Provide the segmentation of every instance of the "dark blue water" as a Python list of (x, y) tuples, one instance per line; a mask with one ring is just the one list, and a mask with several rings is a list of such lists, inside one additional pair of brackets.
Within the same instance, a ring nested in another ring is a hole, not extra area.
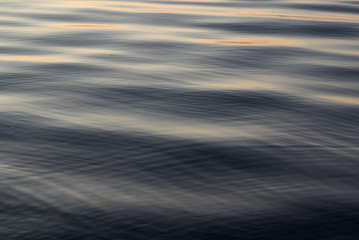
[(359, 240), (359, 1), (252, 0), (152, 0), (146, 1), (0, 0), (0, 240), (7, 240), (143, 240), (222, 240), (226, 239), (263, 240)]

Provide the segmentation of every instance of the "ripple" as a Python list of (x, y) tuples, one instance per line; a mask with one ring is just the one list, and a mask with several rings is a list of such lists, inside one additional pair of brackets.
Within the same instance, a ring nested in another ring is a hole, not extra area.
[(291, 0), (248, 1), (214, 0), (87, 1), (69, 0), (50, 1), (38, 0), (28, 2), (3, 0), (0, 21), (0, 138), (1, 144), (0, 159), (0, 234), (5, 240), (26, 239), (30, 240), (53, 239), (79, 240), (120, 239), (179, 239), (183, 240), (240, 239), (311, 239), (316, 240), (357, 239), (358, 213), (358, 126), (359, 112), (358, 103), (359, 21), (357, 1)]

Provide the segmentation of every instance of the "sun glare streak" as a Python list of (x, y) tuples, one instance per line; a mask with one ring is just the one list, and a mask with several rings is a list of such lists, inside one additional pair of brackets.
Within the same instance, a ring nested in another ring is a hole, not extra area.
[(24, 55), (20, 56), (6, 56), (0, 57), (0, 60), (16, 61), (20, 61), (41, 62), (64, 62), (68, 61), (68, 59), (57, 57), (53, 57), (35, 56), (27, 56)]
[(235, 81), (231, 82), (227, 82), (219, 83), (221, 82), (215, 83), (206, 83), (204, 87), (208, 87), (218, 89), (229, 89), (234, 90), (232, 89), (251, 90), (275, 90), (275, 91), (279, 90), (283, 90), (283, 86), (276, 85), (272, 84), (258, 82), (242, 81)]
[(125, 28), (121, 26), (111, 25), (106, 25), (90, 24), (60, 24), (56, 26), (62, 27), (77, 28), (95, 28), (112, 29), (123, 29)]
[(346, 97), (338, 96), (337, 96), (324, 95), (319, 97), (322, 99), (328, 100), (330, 101), (340, 103), (349, 104), (353, 104), (358, 105), (359, 103), (359, 98)]
[(298, 40), (288, 39), (258, 39), (260, 38), (256, 39), (253, 38), (249, 39), (243, 38), (245, 39), (237, 40), (236, 39), (230, 40), (208, 40), (204, 39), (199, 41), (203, 43), (213, 44), (217, 44), (234, 45), (278, 45), (282, 46), (285, 45), (285, 46), (297, 44), (300, 42)]

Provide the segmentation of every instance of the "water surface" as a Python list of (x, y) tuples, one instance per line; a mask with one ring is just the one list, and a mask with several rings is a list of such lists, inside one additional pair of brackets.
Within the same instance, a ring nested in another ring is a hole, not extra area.
[(77, 1), (73, 0), (43, 1), (0, 0), (0, 221), (0, 235), (3, 240), (71, 239), (82, 240), (123, 239), (146, 240), (259, 239), (356, 240), (359, 236), (359, 176), (359, 125), (359, 1), (222, 0)]

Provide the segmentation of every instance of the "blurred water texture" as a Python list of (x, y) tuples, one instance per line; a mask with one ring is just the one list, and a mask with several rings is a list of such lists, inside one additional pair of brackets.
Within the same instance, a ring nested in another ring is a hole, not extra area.
[(178, 0), (116, 1), (36, 0), (30, 1), (0, 0), (0, 238), (6, 240), (70, 239), (82, 240), (122, 239), (185, 240), (214, 239), (357, 240), (359, 236), (359, 125), (359, 1), (306, 0)]

